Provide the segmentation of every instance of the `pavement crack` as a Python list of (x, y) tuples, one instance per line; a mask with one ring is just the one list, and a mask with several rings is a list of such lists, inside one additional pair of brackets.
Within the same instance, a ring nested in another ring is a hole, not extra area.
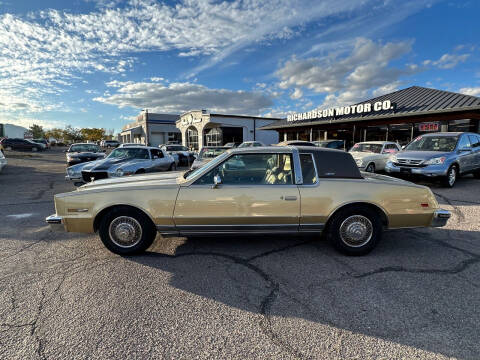
[(280, 248), (270, 250), (248, 258), (245, 260), (248, 262), (277, 253), (278, 253), (292, 249), (298, 247), (309, 244), (315, 241), (316, 240), (309, 240), (297, 243), (288, 245)]

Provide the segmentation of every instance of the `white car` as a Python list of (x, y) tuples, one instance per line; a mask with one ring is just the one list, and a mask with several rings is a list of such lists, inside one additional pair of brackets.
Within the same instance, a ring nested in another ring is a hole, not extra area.
[(368, 172), (384, 171), (387, 162), (391, 155), (396, 153), (401, 150), (401, 146), (395, 142), (381, 141), (371, 141), (369, 142), (361, 142), (354, 145), (349, 152), (351, 154), (360, 170)]
[(2, 151), (0, 151), (0, 173), (3, 168), (3, 167), (7, 165), (7, 161)]
[(249, 147), (262, 147), (266, 145), (259, 141), (246, 141), (242, 143), (238, 146), (238, 148)]
[(146, 146), (145, 144), (139, 143), (123, 143), (118, 146), (120, 148), (129, 147)]

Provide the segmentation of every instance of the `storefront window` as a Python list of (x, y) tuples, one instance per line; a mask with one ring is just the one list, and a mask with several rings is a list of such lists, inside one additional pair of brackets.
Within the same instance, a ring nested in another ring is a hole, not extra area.
[(221, 128), (216, 127), (218, 128), (213, 128), (208, 130), (205, 136), (205, 142), (206, 146), (221, 146), (222, 144), (222, 132)]
[(182, 142), (181, 133), (179, 132), (169, 132), (168, 135), (168, 143), (180, 143)]
[(195, 127), (191, 127), (187, 129), (187, 139), (186, 143), (187, 147), (192, 149), (195, 150), (199, 150), (198, 136), (198, 132), (196, 128)]

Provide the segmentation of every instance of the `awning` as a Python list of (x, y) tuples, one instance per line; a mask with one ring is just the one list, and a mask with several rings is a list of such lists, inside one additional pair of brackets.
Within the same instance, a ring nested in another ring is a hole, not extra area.
[(121, 132), (121, 135), (129, 135), (127, 134), (134, 135), (140, 135), (143, 133), (143, 129), (141, 125), (139, 126), (127, 129)]

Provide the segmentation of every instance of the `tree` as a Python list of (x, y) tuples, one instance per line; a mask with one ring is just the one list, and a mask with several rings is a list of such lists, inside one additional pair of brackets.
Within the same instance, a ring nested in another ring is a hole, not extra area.
[(44, 138), (45, 137), (45, 133), (42, 126), (34, 124), (30, 126), (29, 129), (31, 133), (33, 138), (36, 139)]
[(79, 130), (84, 140), (97, 141), (98, 141), (102, 140), (105, 136), (105, 129), (101, 128), (83, 128)]
[(53, 129), (45, 131), (45, 138), (48, 139), (52, 138), (58, 141), (61, 140), (63, 140), (64, 133), (62, 129), (57, 128), (53, 128)]
[(80, 131), (81, 130), (77, 128), (73, 128), (71, 125), (67, 125), (63, 131), (63, 137), (65, 141), (70, 142), (74, 142), (83, 140), (83, 137)]

